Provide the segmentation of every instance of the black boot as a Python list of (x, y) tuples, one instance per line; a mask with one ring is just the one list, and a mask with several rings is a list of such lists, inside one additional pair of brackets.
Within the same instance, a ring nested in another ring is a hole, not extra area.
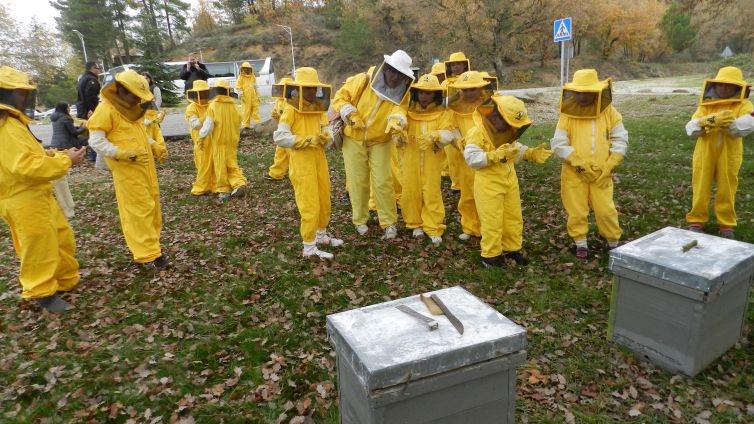
[(37, 304), (49, 312), (58, 314), (70, 309), (73, 309), (73, 305), (67, 302), (60, 297), (59, 294), (56, 293), (50, 296), (36, 299)]
[(503, 260), (502, 255), (498, 255), (498, 256), (490, 258), (486, 258), (482, 257), (481, 260), (482, 266), (485, 268), (505, 268), (506, 266)]
[(522, 251), (517, 251), (513, 252), (509, 252), (504, 254), (504, 258), (511, 259), (515, 261), (517, 265), (522, 266), (527, 266), (529, 263), (528, 258), (527, 260), (521, 252)]
[(162, 255), (153, 261), (142, 264), (142, 266), (146, 269), (151, 270), (162, 269), (167, 267), (168, 265), (168, 259), (166, 255)]

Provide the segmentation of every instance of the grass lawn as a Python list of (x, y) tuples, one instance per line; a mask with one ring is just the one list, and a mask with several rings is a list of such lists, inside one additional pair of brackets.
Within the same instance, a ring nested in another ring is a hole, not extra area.
[[(268, 183), (261, 178), (274, 153), (268, 136), (243, 139), (239, 157), (250, 183), (250, 195), (223, 205), (208, 197), (193, 198), (188, 192), (194, 176), (190, 142), (169, 142), (171, 159), (159, 168), (164, 224), (162, 242), (174, 265), (167, 270), (149, 274), (134, 267), (122, 237), (110, 178), (87, 164), (72, 171), (71, 185), (78, 213), (73, 222), (84, 281), (69, 298), (78, 308), (62, 317), (45, 315), (18, 296), (17, 264), (6, 224), (0, 227), (0, 422), (169, 422), (338, 423), (335, 357), (325, 335), (325, 315), (444, 287), (461, 285), (528, 330), (528, 361), (518, 369), (517, 421), (527, 423), (590, 422), (754, 422), (754, 308), (749, 307), (744, 334), (738, 344), (694, 379), (676, 376), (637, 360), (631, 353), (605, 340), (612, 279), (603, 242), (594, 235), (589, 239), (595, 257), (579, 263), (572, 254), (559, 194), (559, 163), (552, 159), (542, 166), (525, 162), (518, 166), (524, 217), (524, 248), (531, 262), (528, 267), (486, 271), (480, 268), (478, 242), (458, 242), (458, 216), (451, 205), (456, 199), (445, 182), (448, 229), (442, 246), (412, 239), (409, 231), (401, 228), (397, 239), (386, 244), (374, 220), (368, 236), (360, 239), (350, 223), (350, 208), (344, 201), (344, 174), (340, 153), (329, 153), (333, 191), (332, 231), (346, 242), (330, 263), (301, 259), (297, 212), (289, 182)], [(684, 135), (684, 126), (694, 109), (695, 97), (643, 97), (618, 103), (630, 135), (630, 154), (619, 169), (615, 195), (626, 240), (630, 240), (667, 226), (682, 226), (691, 195), (691, 154), (695, 142)], [(751, 136), (746, 141), (737, 205), (739, 217), (738, 239), (754, 243), (754, 150)], [(539, 120), (521, 141), (532, 146), (549, 140), (555, 123)]]

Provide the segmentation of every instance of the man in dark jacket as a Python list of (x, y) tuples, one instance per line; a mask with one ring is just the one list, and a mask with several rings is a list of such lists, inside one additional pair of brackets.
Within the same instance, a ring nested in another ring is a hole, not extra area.
[(203, 80), (205, 81), (211, 76), (205, 65), (198, 61), (198, 60), (193, 53), (188, 56), (188, 60), (187, 64), (183, 66), (180, 76), (181, 79), (185, 80), (184, 89), (185, 91), (192, 89), (194, 80)]
[(52, 122), (53, 134), (52, 136), (51, 147), (57, 149), (65, 149), (78, 148), (87, 145), (86, 141), (79, 139), (79, 136), (86, 131), (86, 127), (82, 126), (75, 126), (71, 116), (68, 104), (64, 102), (61, 102), (56, 105), (55, 111), (50, 118)]
[(87, 119), (93, 113), (99, 102), (99, 93), (101, 87), (98, 78), (101, 70), (95, 62), (90, 61), (85, 64), (86, 70), (79, 79), (77, 86), (77, 117), (81, 119)]

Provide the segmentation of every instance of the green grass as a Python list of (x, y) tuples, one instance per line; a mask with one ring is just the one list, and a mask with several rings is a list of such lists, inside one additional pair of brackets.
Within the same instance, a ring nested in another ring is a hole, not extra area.
[[(605, 340), (612, 279), (601, 240), (592, 234), (589, 242), (596, 252), (595, 259), (581, 264), (572, 257), (559, 195), (559, 165), (554, 159), (541, 166), (525, 162), (518, 167), (524, 216), (524, 247), (532, 263), (528, 267), (489, 271), (480, 269), (478, 246), (455, 240), (460, 230), (446, 180), (444, 184), (449, 226), (441, 247), (412, 239), (405, 229), (393, 243), (381, 242), (374, 220), (368, 238), (357, 238), (350, 222), (350, 211), (343, 201), (344, 171), (339, 153), (329, 153), (333, 192), (332, 231), (347, 242), (331, 263), (301, 260), (297, 213), (290, 184), (265, 182), (260, 176), (273, 157), (269, 138), (244, 138), (239, 156), (250, 183), (250, 196), (220, 206), (213, 198), (192, 198), (188, 192), (193, 178), (189, 143), (170, 142), (171, 160), (159, 169), (164, 219), (162, 244), (173, 260), (173, 268), (152, 275), (135, 268), (123, 241), (109, 177), (85, 165), (74, 170), (70, 182), (79, 209), (73, 222), (85, 281), (69, 296), (78, 309), (61, 317), (46, 316), (18, 297), (17, 264), (6, 225), (0, 230), (0, 422), (136, 421), (169, 420), (191, 416), (198, 422), (273, 422), (311, 413), (316, 423), (338, 423), (335, 360), (325, 333), (325, 315), (448, 286), (461, 285), (528, 330), (528, 362), (518, 369), (517, 421), (555, 424), (573, 416), (577, 422), (692, 422), (697, 416), (712, 422), (753, 421), (754, 387), (753, 310), (747, 313), (744, 336), (738, 344), (694, 379), (677, 377), (639, 361), (627, 351)], [(630, 98), (619, 104), (631, 137), (630, 153), (620, 169), (615, 197), (626, 239), (634, 239), (666, 226), (681, 226), (690, 201), (691, 155), (694, 144), (682, 131), (695, 102), (688, 96)], [(747, 138), (737, 204), (740, 240), (754, 242), (752, 137)], [(544, 122), (526, 132), (523, 143), (533, 145), (549, 140), (555, 124)], [(529, 381), (534, 369), (547, 378), (543, 381)], [(632, 408), (642, 411), (639, 417), (628, 416)]]

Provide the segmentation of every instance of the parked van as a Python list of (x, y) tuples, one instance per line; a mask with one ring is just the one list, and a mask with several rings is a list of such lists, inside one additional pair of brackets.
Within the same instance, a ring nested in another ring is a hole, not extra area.
[[(273, 64), (271, 57), (263, 59), (253, 59), (236, 61), (220, 62), (205, 62), (204, 64), (211, 75), (207, 82), (211, 85), (216, 81), (222, 79), (228, 80), (232, 87), (234, 86), (239, 73), (240, 66), (245, 62), (249, 62), (254, 70), (259, 96), (271, 96), (272, 86), (276, 82)], [(184, 60), (179, 62), (167, 62), (163, 63), (173, 75), (173, 82), (176, 88), (175, 93), (182, 97), (184, 93), (185, 80), (180, 79), (180, 74), (186, 63)], [(135, 64), (128, 64), (120, 66), (114, 67), (105, 73), (103, 83), (106, 83), (112, 80), (116, 74), (127, 69), (134, 69), (138, 72), (139, 65)]]

